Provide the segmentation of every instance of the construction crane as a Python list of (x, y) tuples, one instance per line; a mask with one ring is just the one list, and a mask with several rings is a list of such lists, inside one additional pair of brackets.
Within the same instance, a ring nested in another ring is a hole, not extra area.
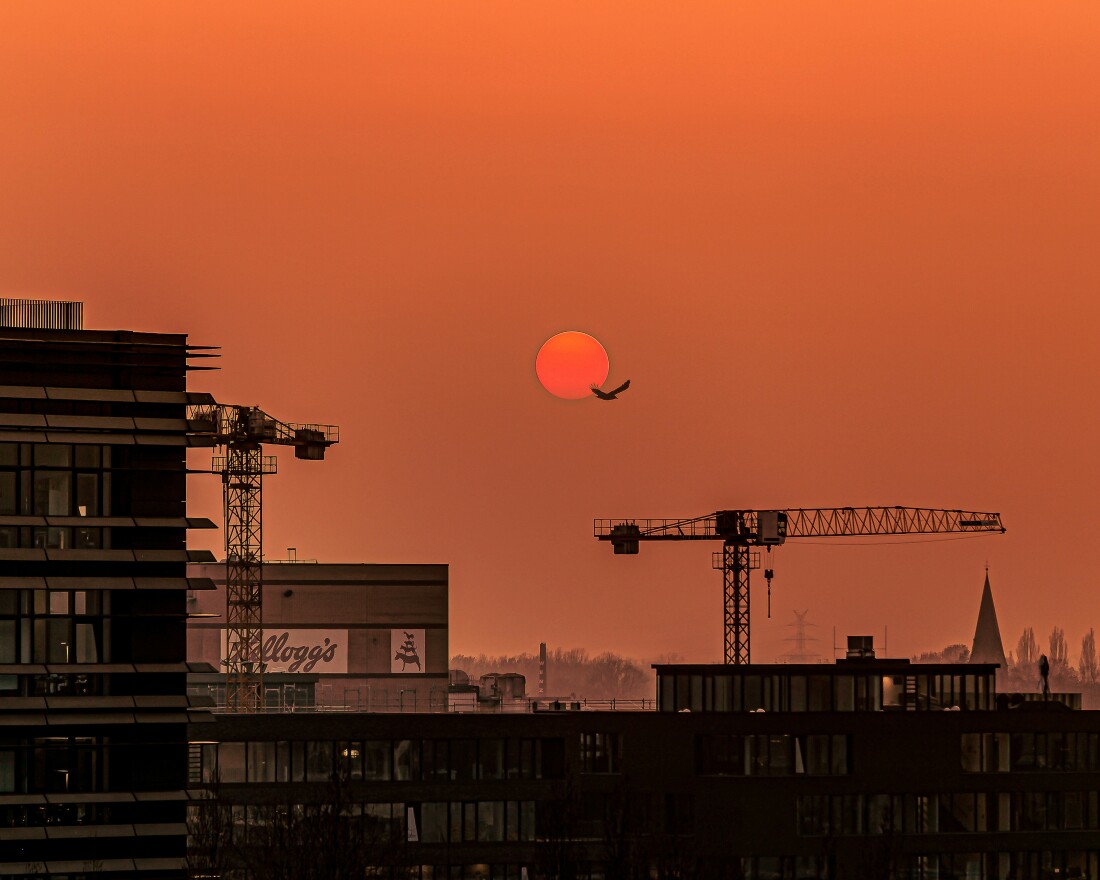
[[(594, 534), (598, 540), (611, 542), (615, 554), (637, 554), (641, 541), (719, 540), (723, 542), (723, 549), (714, 555), (713, 567), (724, 571), (724, 643), (726, 664), (741, 665), (750, 663), (750, 616), (749, 589), (750, 571), (759, 567), (760, 552), (751, 548), (764, 547), (769, 552), (790, 538), (815, 538), (953, 533), (958, 532), (1005, 532), (999, 513), (896, 507), (836, 508), (767, 510), (726, 510), (698, 517), (679, 519), (595, 519)], [(769, 592), (769, 613), (772, 571), (765, 569)]]
[(189, 416), (191, 431), (212, 436), (214, 446), (224, 448), (225, 455), (214, 455), (210, 472), (221, 475), (223, 487), (226, 563), (226, 710), (232, 712), (253, 712), (262, 708), (262, 477), (277, 472), (277, 458), (261, 454), (263, 444), (293, 446), (296, 459), (323, 460), (327, 448), (339, 441), (339, 428), (329, 425), (286, 423), (273, 418), (258, 408), (214, 403), (190, 407)]

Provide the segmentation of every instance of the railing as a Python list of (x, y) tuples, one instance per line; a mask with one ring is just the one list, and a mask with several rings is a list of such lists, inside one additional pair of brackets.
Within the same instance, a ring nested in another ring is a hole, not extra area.
[(0, 327), (24, 329), (67, 329), (78, 330), (82, 329), (82, 315), (83, 303), (70, 301), (54, 301), (0, 298)]
[(617, 534), (615, 528), (624, 525), (637, 527), (640, 537), (656, 537), (674, 539), (712, 539), (716, 537), (714, 515), (702, 517), (671, 519), (638, 519), (620, 518), (616, 519), (600, 518), (594, 519), (593, 537), (608, 539)]
[[(656, 699), (564, 700), (557, 701), (549, 700), (524, 699), (499, 702), (449, 702), (444, 706), (437, 703), (430, 707), (413, 703), (373, 702), (368, 706), (345, 703), (317, 703), (302, 705), (266, 706), (251, 714), (314, 714), (337, 713), (400, 714), (531, 714), (577, 712), (646, 712), (657, 711)], [(210, 709), (215, 713), (227, 713), (225, 701), (220, 701)]]

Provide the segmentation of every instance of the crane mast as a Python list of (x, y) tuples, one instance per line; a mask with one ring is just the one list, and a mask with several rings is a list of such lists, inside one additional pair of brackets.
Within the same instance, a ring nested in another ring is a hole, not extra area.
[(233, 712), (256, 712), (262, 707), (263, 637), (262, 614), (262, 476), (277, 473), (277, 458), (263, 455), (263, 443), (293, 447), (298, 459), (323, 460), (326, 449), (339, 441), (339, 428), (329, 425), (286, 423), (272, 418), (257, 407), (216, 404), (192, 407), (189, 417), (196, 432), (211, 434), (215, 445), (223, 447), (226, 454), (213, 456), (211, 472), (222, 476), (226, 559), (226, 710)]
[[(723, 570), (724, 588), (724, 651), (726, 664), (741, 665), (750, 663), (750, 571), (760, 566), (758, 546), (770, 549), (792, 538), (832, 538), (968, 532), (1005, 532), (999, 513), (923, 508), (889, 507), (831, 508), (762, 510), (724, 510), (698, 517), (673, 519), (595, 519), (594, 537), (612, 543), (615, 554), (636, 555), (641, 541), (721, 540), (723, 544), (721, 552), (715, 554), (714, 567)], [(770, 569), (767, 573), (770, 589)]]

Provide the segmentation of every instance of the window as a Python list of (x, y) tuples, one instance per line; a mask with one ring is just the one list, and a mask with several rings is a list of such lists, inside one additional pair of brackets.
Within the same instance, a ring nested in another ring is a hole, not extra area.
[[(442, 843), (528, 841), (536, 839), (534, 801), (497, 801), (455, 802), (427, 802), (409, 807), (416, 818), (421, 843)], [(368, 814), (378, 808), (384, 808), (390, 805), (366, 804)], [(395, 810), (403, 805), (394, 804)]]
[(363, 778), (367, 780), (386, 781), (391, 780), (391, 743), (387, 740), (380, 741), (367, 741), (363, 743), (363, 755), (364, 765)]
[(54, 515), (67, 516), (72, 514), (72, 474), (67, 471), (35, 471), (33, 479), (33, 508), (31, 512), (36, 515)]
[(837, 711), (852, 712), (855, 708), (855, 695), (854, 680), (852, 676), (848, 675), (838, 675), (834, 681), (834, 704)]
[(0, 663), (16, 663), (16, 620), (4, 620), (0, 619)]
[(700, 735), (696, 742), (696, 762), (697, 772), (702, 775), (717, 775), (740, 776), (745, 775), (744, 750), (741, 736), (717, 734), (715, 735)]
[(16, 791), (15, 782), (15, 751), (10, 749), (4, 749), (0, 751), (0, 793), (11, 793)]
[(747, 711), (753, 711), (764, 708), (761, 684), (761, 677), (757, 675), (745, 675), (742, 680), (744, 706), (742, 707)]
[[(53, 516), (77, 516), (94, 517), (110, 515), (110, 447), (57, 444), (21, 444), (0, 444), (0, 515)], [(0, 547), (30, 547), (44, 549), (60, 549), (109, 547), (109, 528), (93, 525), (77, 528), (28, 524), (23, 526), (7, 526), (0, 528)]]
[(0, 471), (0, 515), (14, 515), (18, 513), (17, 475), (14, 471)]
[(621, 739), (618, 733), (597, 733), (580, 733), (581, 755), (581, 768), (583, 773), (621, 773)]
[(789, 681), (790, 693), (790, 711), (802, 712), (807, 710), (807, 681), (806, 676), (796, 675), (791, 677)]
[(505, 829), (504, 812), (504, 803), (500, 801), (487, 801), (478, 803), (478, 840), (486, 842), (499, 842), (504, 840)]
[(1003, 772), (1009, 770), (1009, 747), (1010, 739), (1008, 733), (964, 733), (961, 737), (960, 757), (962, 770), (966, 772)]
[(809, 711), (829, 711), (831, 707), (831, 685), (829, 676), (814, 675), (809, 677), (808, 705)]
[[(95, 591), (69, 591), (21, 590), (16, 593), (7, 593), (11, 598), (0, 601), (0, 632), (7, 631), (11, 638), (0, 639), (0, 651), (13, 658), (4, 662), (65, 664), (109, 662), (105, 649), (109, 642), (110, 622), (105, 615), (108, 610), (108, 595)], [(1, 618), (11, 614), (13, 618), (16, 605), (21, 609), (17, 627), (14, 620), (9, 624)]]
[(811, 775), (846, 775), (849, 771), (849, 736), (842, 734), (759, 734), (702, 734), (696, 738), (696, 770), (701, 775), (753, 775), (770, 776)]
[(420, 742), (416, 740), (399, 740), (394, 743), (394, 773), (393, 778), (398, 781), (420, 780)]
[(474, 781), (476, 772), (477, 740), (466, 738), (450, 740), (451, 776), (452, 781)]
[(34, 790), (40, 792), (93, 792), (101, 789), (98, 773), (98, 745), (94, 739), (79, 737), (34, 738), (32, 773)]
[(448, 838), (449, 804), (445, 802), (430, 802), (421, 804), (420, 840), (425, 843), (446, 842)]
[(247, 781), (252, 782), (272, 782), (276, 781), (275, 743), (270, 741), (255, 741), (247, 743)]
[(217, 777), (221, 783), (242, 783), (246, 781), (245, 762), (245, 742), (223, 742), (218, 745)]
[(438, 781), (450, 778), (448, 740), (424, 740), (423, 745), (423, 770), (425, 781)]
[(882, 705), (884, 709), (898, 709), (902, 708), (902, 700), (905, 688), (905, 676), (884, 676), (882, 682), (883, 690)]
[(479, 757), (479, 778), (485, 780), (499, 780), (504, 778), (504, 762), (505, 740), (496, 738), (485, 738), (478, 741)]
[(332, 779), (333, 771), (333, 743), (329, 741), (307, 741), (306, 746), (306, 781), (314, 781), (327, 782)]
[(336, 757), (337, 767), (340, 778), (348, 780), (361, 780), (363, 776), (363, 762), (362, 743), (358, 741), (341, 741), (336, 744)]

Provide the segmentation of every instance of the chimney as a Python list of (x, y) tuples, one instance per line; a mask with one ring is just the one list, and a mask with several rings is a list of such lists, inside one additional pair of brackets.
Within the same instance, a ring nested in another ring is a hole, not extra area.
[(546, 642), (540, 643), (539, 668), (538, 695), (542, 697), (546, 696), (546, 677), (547, 657)]

